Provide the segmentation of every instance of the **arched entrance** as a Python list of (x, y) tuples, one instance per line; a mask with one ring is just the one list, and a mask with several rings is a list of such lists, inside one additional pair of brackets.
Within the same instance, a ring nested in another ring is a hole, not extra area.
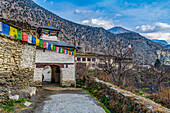
[(49, 83), (56, 83), (60, 84), (60, 78), (61, 74), (60, 67), (56, 65), (47, 65), (49, 66), (45, 66), (43, 69), (43, 74), (42, 72), (43, 78), (42, 76), (43, 80), (42, 82), (46, 83), (44, 84)]
[(57, 83), (60, 83), (60, 67), (58, 66), (51, 66), (52, 73), (51, 74), (51, 82), (55, 83), (53, 82)]

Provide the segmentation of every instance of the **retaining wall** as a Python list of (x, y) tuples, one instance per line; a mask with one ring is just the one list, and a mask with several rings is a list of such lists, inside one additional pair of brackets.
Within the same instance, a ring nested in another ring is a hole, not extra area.
[(131, 112), (136, 113), (170, 113), (170, 110), (156, 103), (149, 99), (145, 98), (141, 96), (136, 95), (128, 91), (120, 89), (120, 88), (113, 85), (109, 83), (104, 82), (95, 78), (96, 79), (86, 79), (85, 83), (86, 87), (90, 92), (104, 103), (111, 111), (111, 112), (115, 112), (117, 111), (119, 113)]
[(0, 33), (0, 92), (2, 92), (6, 91), (10, 89), (13, 90), (17, 90), (25, 88), (30, 86), (34, 86), (33, 77), (34, 75), (35, 61), (36, 47), (27, 43), (8, 36)]

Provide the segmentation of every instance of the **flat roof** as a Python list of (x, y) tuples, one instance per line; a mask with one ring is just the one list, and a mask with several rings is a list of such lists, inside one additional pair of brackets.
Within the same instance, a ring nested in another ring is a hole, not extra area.
[(51, 30), (61, 31), (60, 30), (54, 27), (50, 26), (41, 26), (38, 28), (42, 29), (46, 29)]
[[(42, 40), (49, 43), (55, 46), (64, 47), (69, 47), (73, 48), (76, 47), (72, 44), (67, 43), (62, 41), (58, 41), (48, 40)], [(82, 47), (77, 47), (80, 48)]]

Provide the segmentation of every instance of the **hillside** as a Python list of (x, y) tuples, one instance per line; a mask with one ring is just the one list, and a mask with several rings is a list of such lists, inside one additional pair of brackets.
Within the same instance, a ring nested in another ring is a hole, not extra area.
[(103, 28), (99, 27), (93, 27), (82, 25), (63, 19), (51, 12), (34, 3), (32, 0), (2, 0), (2, 2), (3, 18), (7, 18), (9, 15), (11, 20), (12, 19), (21, 21), (25, 21), (33, 25), (37, 25), (38, 26), (43, 25), (47, 25), (49, 21), (51, 26), (57, 27), (57, 28), (61, 30), (61, 32), (59, 36), (60, 40), (62, 40), (67, 42), (72, 43), (74, 38), (74, 32), (75, 26), (77, 29), (77, 34), (78, 44), (83, 47), (86, 51), (92, 51), (97, 52), (95, 51), (100, 51), (100, 47), (99, 42), (101, 44), (107, 45), (107, 42), (112, 41), (114, 41), (114, 38), (117, 37), (123, 38), (124, 41), (131, 42), (136, 51), (135, 55), (137, 59), (138, 56), (141, 61), (144, 56), (146, 62), (151, 59), (151, 63), (155, 61), (157, 57), (156, 51), (164, 49), (164, 47), (136, 33), (129, 33), (115, 34), (108, 31)]
[(109, 31), (116, 34), (127, 33), (135, 33), (122, 27), (120, 27), (116, 26), (118, 27), (114, 27), (110, 29), (107, 30)]

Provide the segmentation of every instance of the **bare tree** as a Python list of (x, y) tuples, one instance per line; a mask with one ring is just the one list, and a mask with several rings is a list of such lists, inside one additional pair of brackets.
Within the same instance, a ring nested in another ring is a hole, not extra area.
[(124, 76), (126, 71), (127, 71), (132, 68), (128, 66), (133, 63), (132, 60), (132, 56), (134, 49), (133, 49), (131, 44), (127, 42), (124, 42), (121, 38), (117, 37), (116, 39), (115, 37), (115, 41), (111, 42), (106, 46), (108, 47), (104, 46), (102, 48), (103, 52), (105, 55), (102, 59), (104, 63), (103, 66), (103, 72), (104, 70), (107, 74), (111, 74), (112, 75), (112, 79), (114, 82), (115, 83), (119, 86), (121, 85), (121, 80), (123, 76)]
[(145, 81), (145, 83), (150, 85), (150, 89), (152, 94), (153, 90), (158, 91), (160, 88), (163, 82), (167, 83), (170, 78), (170, 68), (162, 66), (158, 68), (153, 67), (149, 69), (148, 69), (141, 71), (143, 72), (145, 76), (143, 78)]

